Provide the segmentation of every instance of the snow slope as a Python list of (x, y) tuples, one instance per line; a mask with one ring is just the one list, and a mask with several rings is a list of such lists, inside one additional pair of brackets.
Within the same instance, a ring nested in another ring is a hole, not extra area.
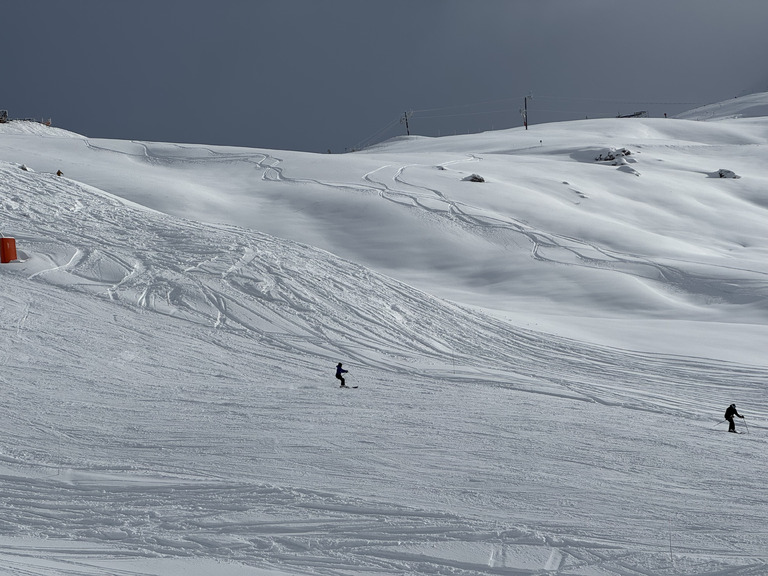
[[(37, 125), (6, 125), (0, 149), (7, 160), (47, 173), (62, 169), (65, 176), (169, 215), (253, 229), (319, 247), (441, 297), (501, 312), (517, 324), (610, 345), (751, 362), (763, 357), (762, 349), (727, 340), (728, 333), (749, 334), (753, 343), (765, 337), (765, 291), (742, 288), (765, 279), (765, 189), (764, 153), (766, 117), (711, 123), (674, 121), (664, 119), (600, 120), (544, 125), (528, 131), (514, 130), (451, 138), (406, 138), (360, 153), (338, 156), (189, 145), (93, 140)], [(633, 152), (617, 166), (594, 159), (622, 147)], [(686, 330), (697, 338), (681, 340), (676, 333), (684, 321), (692, 323)], [(477, 171), (488, 181), (480, 185), (462, 180)], [(715, 178), (721, 168), (744, 177), (737, 179)], [(758, 95), (722, 104), (733, 105), (767, 96)]]
[[(0, 311), (4, 401), (0, 450), (0, 574), (768, 574), (764, 476), (767, 288), (766, 177), (768, 118), (756, 117), (705, 122), (643, 119), (586, 121), (451, 138), (403, 138), (357, 153), (339, 156), (191, 145), (97, 140), (30, 123), (0, 125), (0, 232), (17, 239), (20, 261), (0, 267), (5, 294)], [(720, 414), (733, 401), (747, 418), (742, 437), (725, 433)], [(337, 390), (331, 374), (342, 360), (359, 390)], [(464, 181), (472, 172), (484, 176), (484, 184)], [(720, 169), (731, 170), (738, 178), (718, 178)]]
[(754, 118), (768, 115), (768, 104), (765, 93), (757, 93), (735, 98), (729, 101), (715, 103), (700, 107), (678, 115), (677, 118), (691, 120), (703, 120), (707, 121), (740, 118)]

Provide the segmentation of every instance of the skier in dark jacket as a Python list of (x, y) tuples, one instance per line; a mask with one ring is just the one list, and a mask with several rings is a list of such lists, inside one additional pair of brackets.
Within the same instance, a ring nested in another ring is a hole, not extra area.
[(724, 417), (729, 423), (729, 432), (736, 432), (734, 420), (734, 416), (736, 416), (743, 419), (744, 417), (738, 413), (735, 404), (731, 404), (726, 410)]
[(345, 380), (343, 376), (343, 374), (348, 372), (349, 371), (343, 369), (342, 367), (342, 363), (341, 362), (337, 364), (336, 371), (336, 378), (341, 381), (340, 387), (345, 387)]

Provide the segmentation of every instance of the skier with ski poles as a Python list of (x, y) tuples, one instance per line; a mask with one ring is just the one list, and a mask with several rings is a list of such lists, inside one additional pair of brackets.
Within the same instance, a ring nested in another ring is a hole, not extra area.
[(343, 374), (347, 373), (348, 371), (342, 368), (342, 364), (340, 361), (337, 365), (336, 370), (336, 378), (341, 381), (340, 387), (346, 387), (345, 380), (343, 376)]
[(744, 416), (740, 415), (737, 410), (735, 404), (731, 404), (726, 410), (724, 417), (729, 423), (729, 428), (728, 432), (736, 433), (735, 425), (734, 420), (734, 416), (744, 419)]

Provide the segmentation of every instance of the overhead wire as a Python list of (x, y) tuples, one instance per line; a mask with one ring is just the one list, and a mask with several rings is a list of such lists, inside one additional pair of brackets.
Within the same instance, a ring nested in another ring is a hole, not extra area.
[(461, 104), (435, 108), (431, 108), (412, 110), (413, 113), (418, 113), (435, 111), (448, 110), (458, 108), (463, 108), (488, 104), (491, 104), (499, 102), (514, 101), (518, 101), (521, 99), (526, 97), (527, 95), (516, 97), (511, 97), (477, 102), (465, 104)]
[(705, 103), (699, 102), (678, 102), (643, 100), (625, 100), (613, 98), (589, 98), (565, 96), (536, 95), (533, 100), (552, 100), (575, 101), (598, 102), (604, 102), (622, 104), (637, 104), (644, 105), (648, 104), (657, 105), (681, 105), (700, 106)]
[[(512, 106), (490, 110), (460, 112), (461, 109), (469, 109), (481, 106), (506, 102), (514, 102), (518, 103), (526, 97), (534, 103), (544, 100), (555, 101), (604, 103), (608, 104), (676, 106), (700, 106), (704, 104), (699, 102), (654, 101), (650, 100), (628, 100), (609, 98), (591, 98), (567, 96), (534, 95), (530, 93), (525, 95), (446, 106), (414, 109), (406, 112), (408, 116), (412, 115), (424, 120), (466, 117), (513, 112), (517, 106)], [(613, 114), (593, 110), (586, 114), (584, 110), (572, 109), (544, 108), (534, 106), (533, 111), (542, 112), (576, 118), (589, 117), (595, 118), (606, 117), (613, 117)], [(379, 137), (398, 123), (402, 123), (405, 116), (399, 116), (367, 138), (363, 139), (354, 148), (360, 149), (371, 144)], [(456, 109), (456, 113), (436, 114), (429, 114), (437, 112), (450, 111)]]
[(457, 114), (426, 115), (428, 116), (419, 115), (418, 117), (422, 119), (444, 118), (459, 117), (499, 113), (508, 112), (511, 110), (508, 108), (506, 109), (501, 109), (484, 111), (474, 112), (469, 112)]
[(365, 147), (396, 124), (400, 123), (401, 118), (399, 117), (389, 123), (384, 127), (378, 130), (369, 137), (364, 139), (359, 142), (354, 146), (353, 150), (357, 150)]

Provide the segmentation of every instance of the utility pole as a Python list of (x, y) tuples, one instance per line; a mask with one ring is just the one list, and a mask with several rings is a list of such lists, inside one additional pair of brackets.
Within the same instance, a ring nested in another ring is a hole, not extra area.
[(520, 110), (520, 112), (523, 118), (524, 125), (526, 130), (528, 129), (527, 103), (528, 98), (529, 99), (533, 99), (532, 93), (531, 95), (525, 97), (524, 100), (524, 108)]
[(527, 97), (525, 97), (524, 100), (524, 108), (523, 117), (525, 130), (529, 129), (528, 128), (527, 113)]
[(410, 112), (404, 112), (404, 116), (400, 119), (400, 123), (402, 124), (404, 123), (406, 127), (407, 135), (410, 136), (409, 123), (409, 118), (413, 113), (412, 111)]

